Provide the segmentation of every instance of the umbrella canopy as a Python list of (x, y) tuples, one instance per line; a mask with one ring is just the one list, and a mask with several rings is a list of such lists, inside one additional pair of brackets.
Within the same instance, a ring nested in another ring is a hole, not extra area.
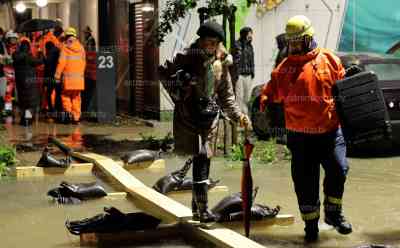
[(60, 25), (60, 23), (56, 21), (47, 19), (33, 19), (26, 21), (19, 25), (17, 31), (19, 33), (32, 32), (41, 31), (43, 30), (55, 28), (55, 27)]

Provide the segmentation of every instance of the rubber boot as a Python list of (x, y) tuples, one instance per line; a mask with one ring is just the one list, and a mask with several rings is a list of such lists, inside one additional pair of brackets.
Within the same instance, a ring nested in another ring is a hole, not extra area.
[(334, 227), (338, 232), (339, 233), (344, 235), (349, 234), (352, 232), (352, 225), (346, 219), (343, 214), (342, 207), (341, 205), (334, 204), (330, 204), (325, 202), (324, 204), (325, 212), (325, 223)]
[(198, 212), (199, 214), (199, 218), (201, 223), (208, 223), (217, 221), (215, 216), (212, 212), (208, 210), (208, 193), (207, 195), (208, 188), (208, 184), (206, 183), (198, 183), (193, 185), (193, 187), (195, 194), (195, 202), (197, 205)]
[(309, 220), (305, 221), (305, 229), (304, 227), (305, 235), (304, 240), (306, 243), (310, 243), (315, 242), (318, 240), (319, 232), (318, 223), (318, 219), (313, 219), (315, 220)]
[(198, 221), (200, 220), (200, 216), (197, 205), (194, 195), (194, 191), (193, 190), (193, 195), (191, 205), (192, 209), (192, 213), (193, 217), (192, 217), (194, 221)]

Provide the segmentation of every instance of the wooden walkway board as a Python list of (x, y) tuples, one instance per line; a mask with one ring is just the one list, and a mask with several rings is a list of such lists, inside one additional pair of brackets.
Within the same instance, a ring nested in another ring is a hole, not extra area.
[(72, 164), (67, 168), (46, 168), (34, 166), (18, 167), (13, 168), (12, 171), (11, 175), (18, 177), (16, 178), (33, 177), (42, 177), (48, 175), (75, 175), (90, 174), (92, 173), (93, 165), (92, 163), (82, 163), (80, 164)]
[(105, 244), (109, 243), (115, 245), (119, 243), (124, 244), (122, 245), (135, 244), (149, 242), (156, 242), (157, 240), (171, 238), (179, 238), (180, 234), (179, 225), (174, 225), (169, 224), (165, 225), (161, 225), (155, 229), (151, 229), (143, 231), (127, 231), (119, 233), (86, 233), (80, 235), (80, 246), (96, 246), (99, 244)]
[[(33, 166), (26, 166), (16, 167), (12, 169), (11, 175), (18, 178), (33, 177), (41, 177), (49, 175), (64, 175), (68, 176), (75, 175), (79, 175), (92, 174), (93, 168), (93, 163), (81, 163), (77, 164), (72, 164), (67, 168), (48, 168)], [(144, 162), (136, 164), (124, 165), (123, 162), (116, 162), (116, 164), (130, 171), (135, 170), (144, 170), (142, 169), (151, 170), (159, 170), (165, 168), (165, 161), (161, 159), (160, 160), (156, 160), (152, 162)]]
[(81, 159), (93, 162), (99, 168), (107, 175), (121, 184), (132, 197), (135, 204), (156, 217), (158, 217), (165, 221), (182, 221), (192, 219), (192, 213), (190, 209), (183, 205), (152, 189), (153, 188), (148, 187), (135, 177), (112, 160), (106, 157), (95, 154), (79, 154)]
[[(294, 222), (294, 217), (293, 215), (285, 214), (278, 214), (276, 217), (257, 221), (251, 221), (251, 228), (252, 230), (257, 229), (257, 230), (265, 228), (269, 226), (275, 225), (284, 226), (292, 225)], [(243, 228), (243, 222), (241, 221), (237, 221), (233, 222), (229, 222), (219, 223), (225, 227), (234, 229)]]
[(193, 233), (210, 241), (219, 247), (224, 248), (266, 248), (258, 243), (232, 230), (225, 228), (204, 229), (187, 224), (187, 228), (190, 229)]

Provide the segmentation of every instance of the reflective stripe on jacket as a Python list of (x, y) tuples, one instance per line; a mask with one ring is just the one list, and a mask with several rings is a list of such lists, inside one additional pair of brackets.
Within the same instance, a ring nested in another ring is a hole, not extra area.
[(71, 44), (66, 44), (62, 47), (56, 71), (55, 78), (59, 80), (62, 78), (63, 80), (63, 86), (65, 90), (84, 90), (84, 76), (86, 64), (86, 56), (85, 51), (83, 47), (78, 40), (74, 40)]

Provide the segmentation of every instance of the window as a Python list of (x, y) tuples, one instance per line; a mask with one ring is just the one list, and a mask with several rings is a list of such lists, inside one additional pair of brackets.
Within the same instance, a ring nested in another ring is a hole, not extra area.
[(366, 71), (371, 71), (375, 72), (378, 77), (379, 80), (384, 81), (400, 80), (400, 62), (399, 64), (391, 63), (383, 63), (381, 64), (366, 64), (365, 67)]

